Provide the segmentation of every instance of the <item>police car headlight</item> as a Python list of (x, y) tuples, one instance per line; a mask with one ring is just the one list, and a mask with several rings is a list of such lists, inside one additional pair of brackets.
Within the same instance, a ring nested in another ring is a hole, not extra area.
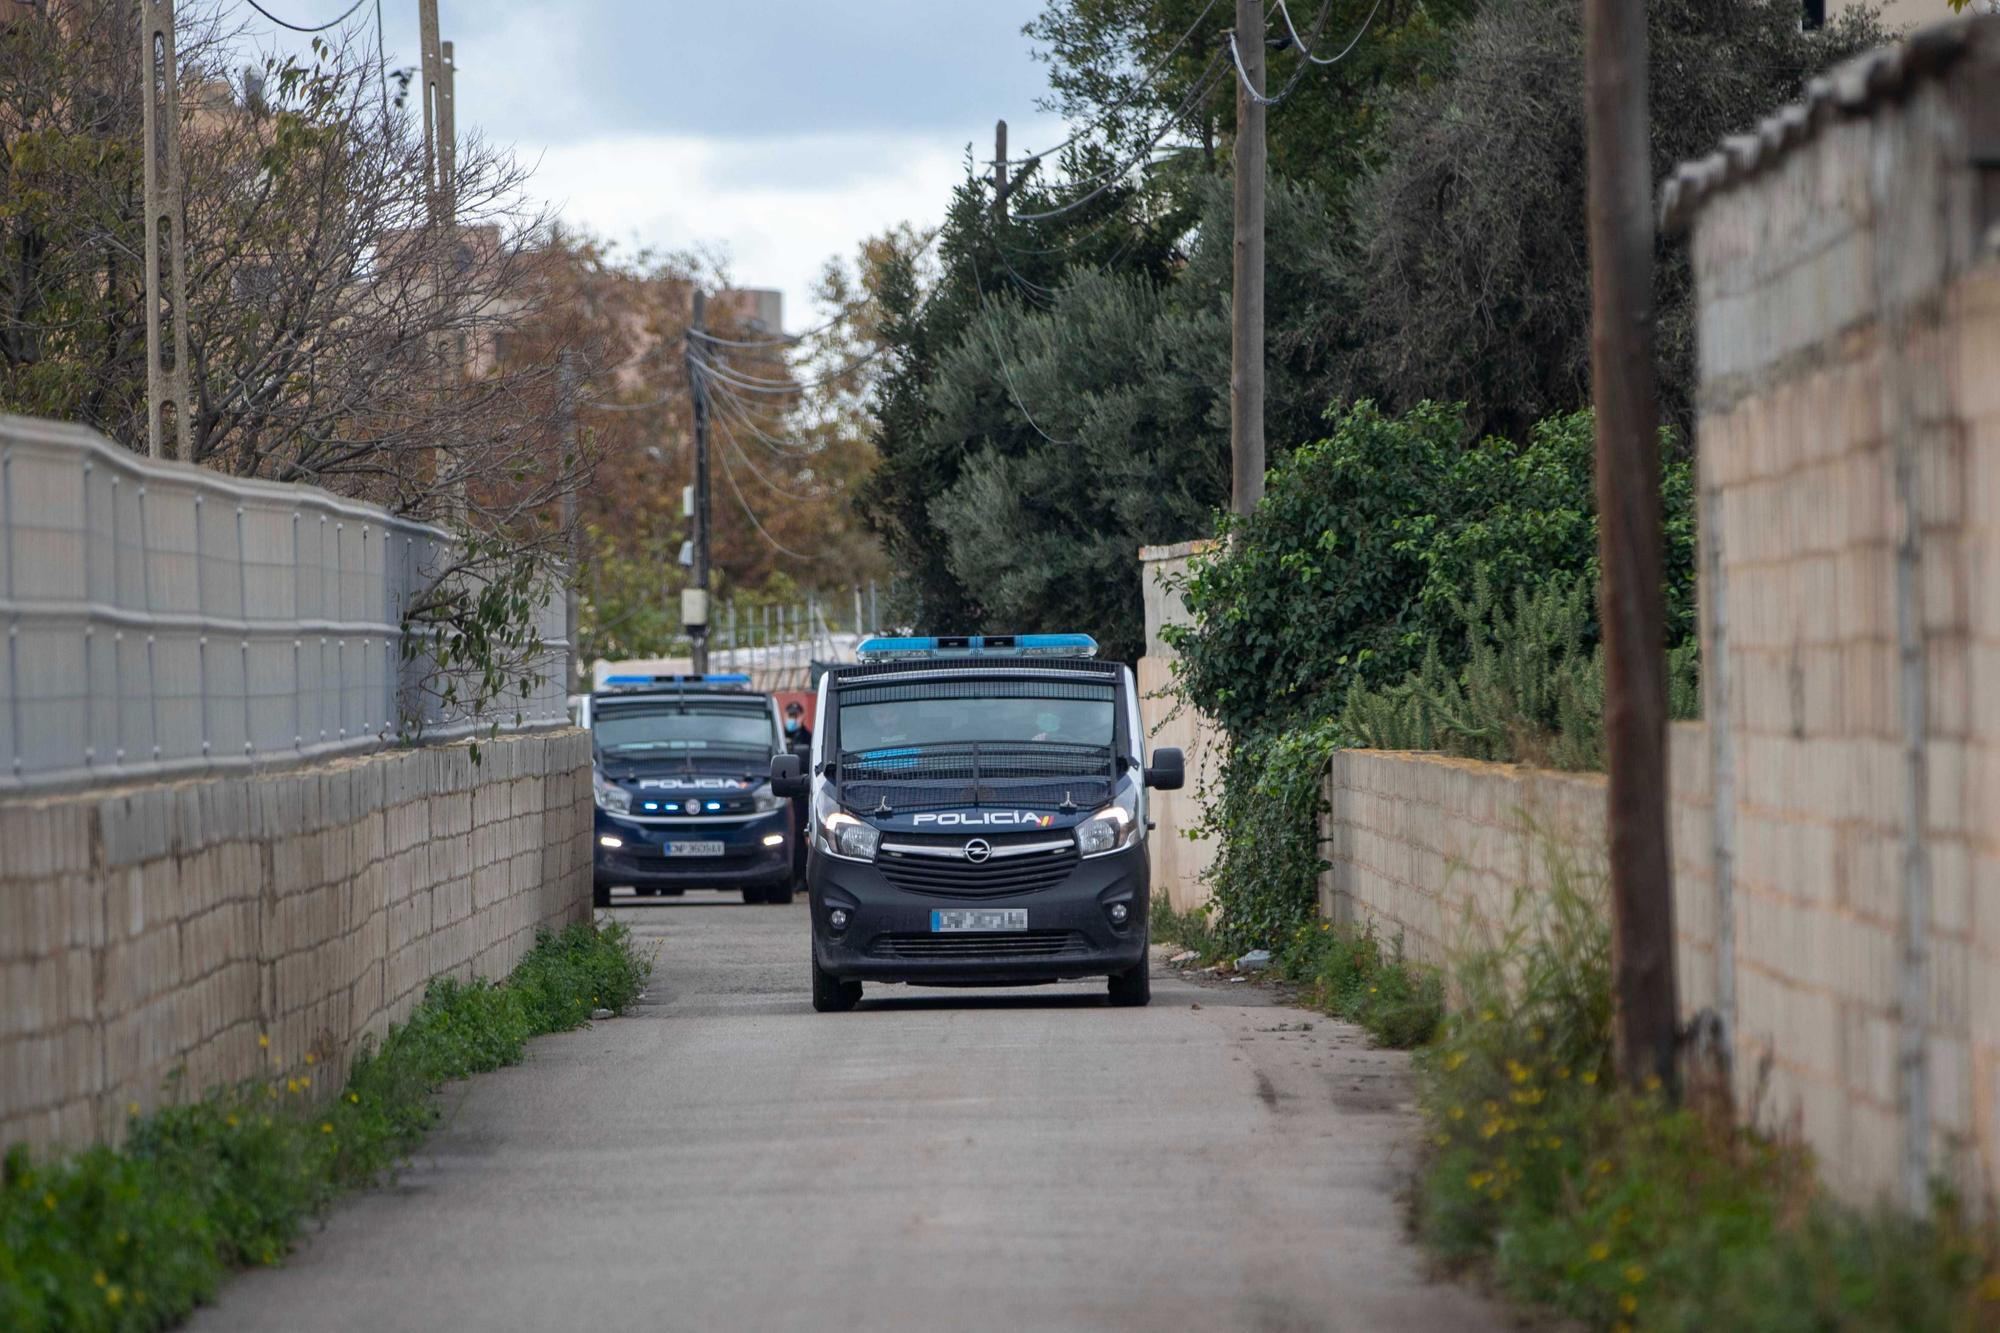
[(1084, 857), (1098, 856), (1122, 850), (1132, 845), (1138, 833), (1136, 798), (1128, 794), (1098, 810), (1076, 827), (1075, 834), (1080, 855)]
[(821, 852), (840, 858), (859, 861), (873, 861), (879, 842), (878, 830), (844, 811), (835, 810), (822, 815), (815, 825), (815, 839)]
[(610, 813), (619, 814), (629, 813), (631, 806), (631, 794), (625, 789), (607, 781), (593, 771), (593, 785), (595, 800), (598, 807)]
[(771, 812), (785, 807), (789, 802), (787, 798), (774, 795), (767, 786), (759, 790), (753, 797), (753, 809), (758, 812)]

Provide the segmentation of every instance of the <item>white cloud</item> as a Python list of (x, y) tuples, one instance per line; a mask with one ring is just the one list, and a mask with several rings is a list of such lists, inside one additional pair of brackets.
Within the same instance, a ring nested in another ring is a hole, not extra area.
[(860, 240), (907, 220), (926, 226), (939, 222), (964, 169), (961, 154), (941, 150), (933, 140), (835, 132), (746, 145), (688, 136), (631, 134), (593, 138), (545, 149), (531, 187), (565, 219), (618, 241), (661, 249), (719, 247), (726, 256), (732, 280), (743, 285), (783, 289), (787, 326), (796, 329), (813, 322), (809, 291), (828, 257), (851, 254)]

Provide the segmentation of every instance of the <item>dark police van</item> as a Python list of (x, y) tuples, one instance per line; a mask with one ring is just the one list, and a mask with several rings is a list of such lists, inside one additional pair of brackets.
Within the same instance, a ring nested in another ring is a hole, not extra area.
[(768, 779), (773, 757), (786, 749), (782, 725), (772, 697), (747, 690), (747, 675), (612, 676), (590, 697), (587, 711), (594, 749), (595, 839), (594, 889), (597, 906), (608, 906), (612, 886), (627, 885), (644, 894), (680, 894), (690, 887), (741, 888), (746, 903), (790, 903), (794, 892), (793, 829), (789, 800), (772, 792)]
[(820, 683), (812, 755), (779, 755), (772, 763), (772, 790), (810, 796), (807, 882), (812, 910), (812, 983), (816, 1010), (852, 1009), (867, 981), (976, 986), (1032, 984), (1108, 975), (1112, 1004), (1142, 1005), (1149, 1001), (1147, 787), (1180, 788), (1184, 764), (1179, 750), (1161, 749), (1146, 765), (1136, 686), (1129, 667), (1095, 659), (1096, 644), (1085, 634), (870, 639), (859, 646), (860, 663), (830, 669)]

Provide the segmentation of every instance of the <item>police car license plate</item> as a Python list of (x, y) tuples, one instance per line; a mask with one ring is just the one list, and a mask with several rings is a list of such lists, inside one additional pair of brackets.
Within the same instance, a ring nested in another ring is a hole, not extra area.
[(703, 840), (701, 841), (672, 841), (664, 843), (662, 849), (664, 855), (668, 857), (710, 857), (724, 855), (726, 845), (720, 840)]
[(1027, 929), (1027, 910), (1019, 908), (1000, 909), (934, 909), (931, 914), (931, 929), (933, 933), (972, 931), (1023, 931)]

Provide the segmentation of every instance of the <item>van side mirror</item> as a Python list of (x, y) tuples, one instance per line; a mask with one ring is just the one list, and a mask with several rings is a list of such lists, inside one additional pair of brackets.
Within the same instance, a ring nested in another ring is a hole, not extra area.
[(804, 759), (799, 754), (786, 752), (773, 756), (770, 767), (770, 785), (774, 795), (790, 798), (805, 796), (808, 791), (808, 784), (804, 774)]
[(1146, 787), (1169, 791), (1182, 789), (1185, 783), (1184, 759), (1182, 750), (1175, 747), (1161, 747), (1153, 752), (1151, 763), (1145, 768), (1144, 779)]

